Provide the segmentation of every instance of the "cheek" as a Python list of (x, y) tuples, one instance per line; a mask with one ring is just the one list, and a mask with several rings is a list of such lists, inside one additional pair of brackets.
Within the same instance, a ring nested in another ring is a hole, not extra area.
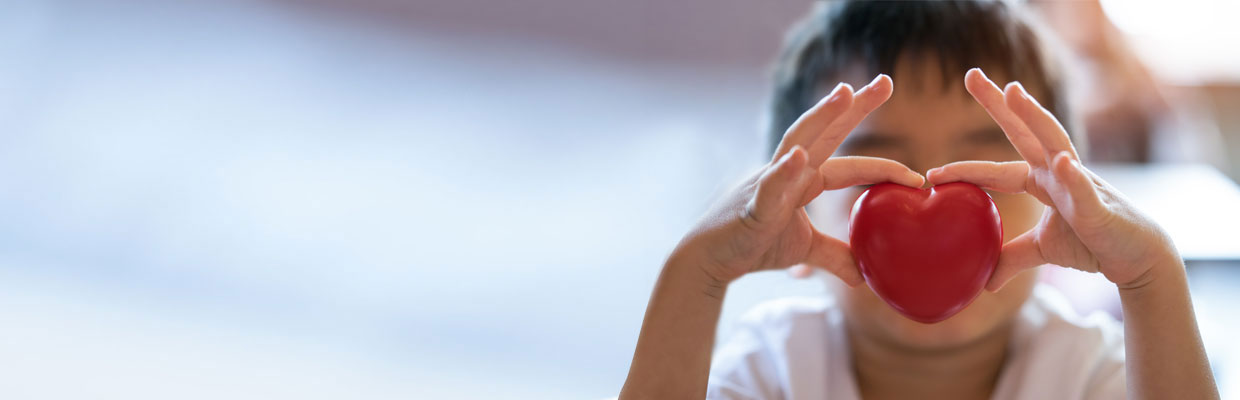
[(1020, 309), (1032, 294), (1033, 289), (1037, 282), (1040, 274), (1041, 268), (1032, 268), (1019, 273), (1005, 284), (999, 292), (985, 292), (977, 299), (982, 302), (987, 310), (986, 317), (993, 319), (1004, 319), (1013, 317), (1018, 314)]
[(810, 204), (809, 209), (811, 220), (816, 229), (831, 236), (842, 239), (847, 241), (848, 223), (851, 209), (856, 200), (864, 190), (863, 188), (851, 188), (835, 191), (824, 192)]
[(1045, 207), (1032, 196), (1025, 194), (1011, 194), (990, 192), (1001, 215), (1005, 242), (1035, 226), (1039, 220)]

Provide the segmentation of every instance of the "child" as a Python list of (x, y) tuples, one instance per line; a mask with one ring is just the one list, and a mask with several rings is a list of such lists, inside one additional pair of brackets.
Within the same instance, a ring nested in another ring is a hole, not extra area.
[[(649, 304), (622, 399), (749, 398), (979, 399), (988, 398), (1214, 398), (1218, 397), (1195, 322), (1182, 261), (1161, 228), (1135, 210), (1123, 196), (1080, 164), (1070, 133), (1058, 121), (1067, 121), (1062, 85), (1035, 32), (1004, 2), (947, 1), (904, 3), (841, 2), (817, 9), (795, 32), (778, 69), (773, 123), (776, 141), (774, 158), (719, 203), (678, 245), (664, 265)], [(862, 186), (887, 181), (918, 187), (961, 180), (989, 189), (1002, 215), (1006, 244), (986, 290), (961, 313), (935, 325), (905, 319), (876, 297), (865, 285), (843, 236), (849, 209)], [(750, 272), (793, 267), (814, 267), (836, 275), (827, 299), (788, 299), (767, 303), (750, 312), (712, 358), (714, 331), (728, 283)], [(1035, 287), (1036, 269), (1045, 264), (1099, 272), (1116, 285), (1123, 306), (1124, 326), (1107, 317), (1078, 318), (1050, 288)], [(982, 70), (1003, 81), (1015, 81), (1001, 90)], [(848, 82), (868, 82), (856, 91)]]

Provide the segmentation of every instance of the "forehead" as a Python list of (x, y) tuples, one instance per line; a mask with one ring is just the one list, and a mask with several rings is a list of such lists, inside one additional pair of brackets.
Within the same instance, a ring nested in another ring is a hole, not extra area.
[[(879, 131), (888, 135), (915, 136), (929, 139), (957, 132), (972, 131), (997, 126), (985, 111), (964, 89), (964, 72), (946, 75), (941, 72), (940, 65), (935, 59), (928, 57), (906, 57), (897, 63), (892, 75), (893, 93), (891, 98), (867, 117), (858, 127), (857, 131)], [(842, 75), (841, 80), (859, 88), (873, 78), (869, 71), (864, 71), (860, 68), (849, 68)], [(948, 78), (958, 74), (958, 80)]]

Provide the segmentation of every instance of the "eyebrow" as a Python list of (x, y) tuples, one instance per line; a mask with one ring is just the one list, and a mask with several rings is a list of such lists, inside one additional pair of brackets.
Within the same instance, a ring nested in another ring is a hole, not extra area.
[(1007, 141), (1006, 135), (1001, 128), (997, 127), (988, 127), (971, 131), (965, 134), (963, 138), (973, 141)]
[(865, 131), (857, 131), (847, 136), (841, 144), (840, 148), (855, 147), (861, 145), (899, 144), (907, 140), (898, 135), (893, 135), (880, 131), (867, 130)]
[[(839, 148), (852, 148), (860, 146), (867, 146), (901, 144), (908, 141), (906, 138), (900, 135), (893, 135), (883, 131), (871, 130), (856, 131), (846, 137)], [(994, 126), (968, 131), (963, 135), (959, 137), (965, 140), (980, 142), (998, 142), (1009, 143), (1006, 135), (1000, 127)]]

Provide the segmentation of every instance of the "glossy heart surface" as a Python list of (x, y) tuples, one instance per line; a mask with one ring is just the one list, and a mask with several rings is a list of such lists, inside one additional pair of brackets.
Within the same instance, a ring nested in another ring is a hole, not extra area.
[(936, 323), (955, 315), (975, 299), (988, 281), (997, 264), (1002, 244), (1002, 229), (1000, 215), (990, 196), (976, 185), (958, 182), (939, 185), (929, 189), (918, 189), (890, 183), (877, 184), (866, 190), (855, 203), (850, 216), (849, 238), (854, 257), (869, 287), (882, 299), (902, 314), (913, 320), (924, 323)]

